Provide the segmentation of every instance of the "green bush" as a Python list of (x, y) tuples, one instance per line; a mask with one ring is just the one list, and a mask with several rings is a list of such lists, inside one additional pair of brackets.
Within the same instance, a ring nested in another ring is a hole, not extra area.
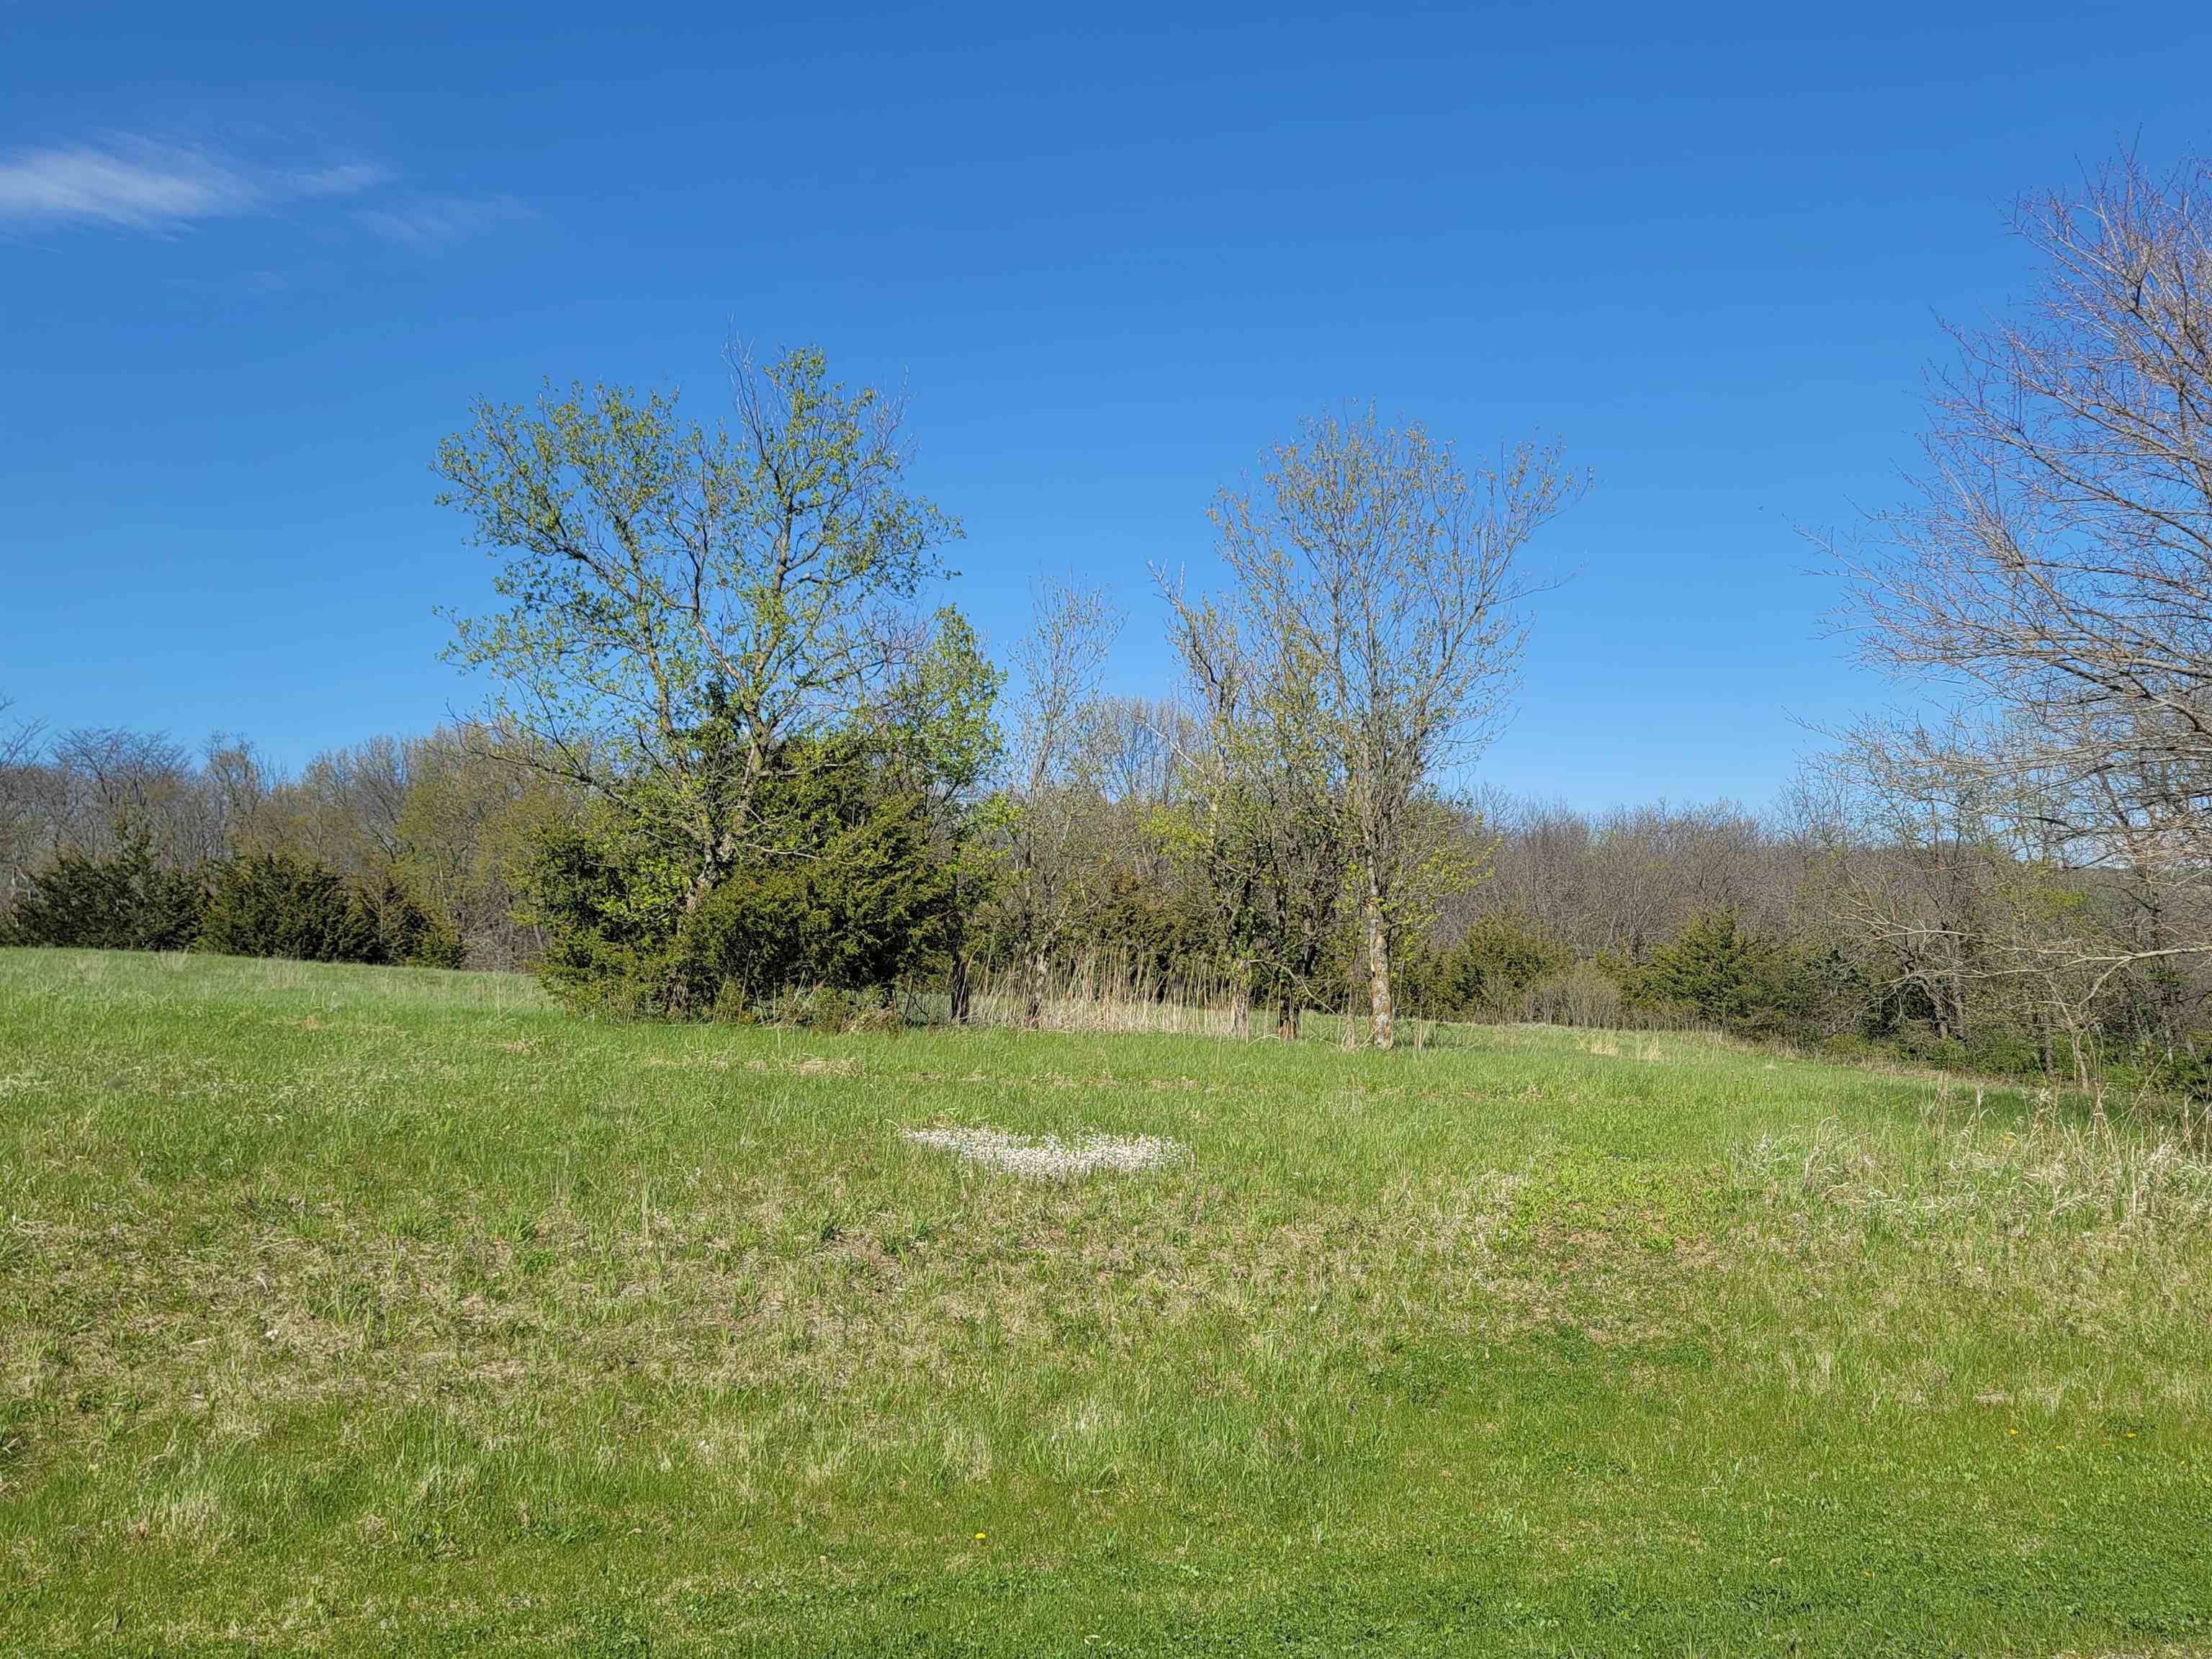
[(101, 860), (69, 851), (33, 878), (6, 922), (4, 942), (63, 947), (169, 951), (189, 949), (199, 930), (208, 897), (198, 875), (158, 867), (144, 837), (133, 837), (114, 855)]
[(198, 940), (199, 948), (221, 954), (325, 962), (380, 963), (388, 960), (373, 908), (333, 871), (289, 853), (280, 851), (239, 856), (222, 866), (208, 903)]
[(1440, 952), (1417, 950), (1407, 953), (1403, 975), (1407, 1006), (1426, 1015), (1443, 1018), (1517, 1018), (1532, 988), (1573, 968), (1573, 953), (1522, 918), (1507, 915), (1482, 916), (1451, 946)]
[(847, 994), (883, 989), (917, 965), (941, 943), (951, 898), (951, 871), (932, 854), (917, 800), (902, 796), (858, 807), (852, 823), (817, 825), (822, 833), (808, 855), (757, 859), (732, 872), (684, 921), (675, 944), (674, 970), (703, 1006), (729, 997), (757, 1005), (793, 987)]
[(584, 823), (554, 824), (538, 837), (529, 878), (532, 914), (550, 936), (541, 970), (549, 985), (571, 1006), (624, 1017), (750, 1018), (789, 991), (879, 992), (941, 950), (952, 909), (952, 870), (932, 839), (919, 797), (879, 788), (881, 780), (855, 746), (831, 743), (780, 770), (758, 809), (775, 837), (753, 848), (687, 913), (685, 872), (678, 856), (640, 823), (606, 813)]
[(548, 945), (539, 963), (540, 976), (558, 999), (580, 1012), (635, 1018), (668, 1012), (675, 978), (672, 950), (682, 911), (684, 883), (679, 866), (651, 842), (603, 813), (573, 821), (556, 819), (541, 828), (534, 838), (523, 882), (528, 918), (544, 928)]
[(1637, 975), (1633, 1000), (1644, 1005), (1672, 1003), (1692, 1012), (1696, 1018), (1741, 1033), (1770, 1034), (1782, 1027), (1787, 1011), (1787, 968), (1778, 948), (1771, 942), (1743, 928), (1733, 913), (1719, 909), (1695, 916), (1673, 941), (1653, 954)]
[(2179, 1097), (2195, 1102), (2212, 1102), (2212, 1034), (2199, 1034), (2185, 1045), (2172, 1046), (2144, 1042), (2111, 1066), (2114, 1082), (2149, 1093)]
[(374, 921), (382, 960), (394, 964), (454, 969), (463, 966), (466, 950), (459, 932), (450, 922), (421, 902), (395, 878), (388, 875), (381, 884), (366, 895), (366, 902)]

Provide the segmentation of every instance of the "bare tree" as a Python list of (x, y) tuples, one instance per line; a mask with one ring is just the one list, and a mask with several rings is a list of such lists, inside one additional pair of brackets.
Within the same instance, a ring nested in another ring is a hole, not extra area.
[(1007, 876), (1002, 902), (1024, 955), (1026, 1018), (1032, 1025), (1041, 1021), (1052, 961), (1100, 871), (1081, 830), (1098, 804), (1096, 703), (1105, 665), (1121, 625), (1122, 616), (1104, 592), (1041, 579), (1033, 587), (1033, 627), (1012, 654), (1019, 696), (1008, 758), (1012, 793), (1000, 815), (1000, 836)]
[(1212, 511), (1221, 554), (1237, 584), (1228, 605), (1244, 638), (1276, 640), (1311, 673), (1316, 728), (1339, 758), (1364, 937), (1374, 1042), (1386, 1048), (1393, 1043), (1392, 946), (1419, 856), (1418, 800), (1446, 769), (1471, 759), (1493, 734), (1515, 679), (1527, 630), (1519, 604), (1532, 589), (1520, 557), (1538, 529), (1585, 489), (1585, 479), (1563, 468), (1557, 447), (1521, 444), (1472, 473), (1419, 425), (1386, 426), (1370, 411), (1317, 416), (1273, 451), (1256, 488), (1222, 491)]
[(82, 726), (64, 731), (53, 740), (49, 751), (50, 800), (46, 812), (52, 844), (98, 858), (109, 856), (128, 841), (143, 837), (157, 860), (170, 867), (193, 867), (222, 854), (191, 755), (166, 734)]
[(543, 928), (526, 914), (524, 874), (533, 836), (553, 822), (574, 821), (582, 803), (580, 793), (552, 767), (532, 764), (530, 734), (517, 728), (463, 725), (404, 741), (407, 792), (392, 834), (398, 849), (394, 865), (410, 890), (454, 925), (464, 941), (470, 966), (503, 969), (526, 966), (544, 949)]
[(2185, 1042), (2190, 1023), (2172, 973), (2142, 973), (2146, 962), (2160, 966), (2160, 884), (2144, 872), (2074, 863), (2075, 838), (2063, 805), (2043, 793), (2051, 775), (2036, 768), (1990, 765), (2012, 740), (2007, 731), (1954, 720), (1937, 726), (1913, 721), (1869, 721), (1810, 769), (1797, 785), (1798, 817), (1808, 854), (1803, 895), (1812, 932), (1826, 931), (1850, 961), (1880, 1024), (1924, 1021), (1940, 1040), (1987, 1047), (2020, 1037), (2034, 1042), (2046, 1073), (2065, 1073), (2087, 1091), (2108, 1037), (2151, 1035)]
[(245, 851), (255, 839), (257, 826), (265, 824), (270, 798), (283, 781), (248, 738), (234, 734), (217, 732), (210, 735), (202, 748), (201, 783), (215, 836), (226, 854)]
[(1194, 798), (1191, 821), (1195, 880), (1206, 895), (1214, 945), (1228, 971), (1232, 1032), (1247, 1035), (1254, 982), (1274, 1004), (1277, 1036), (1294, 1039), (1337, 915), (1347, 864), (1341, 758), (1319, 718), (1314, 674), (1296, 639), (1243, 629), (1234, 610), (1185, 595), (1181, 582), (1154, 573), (1174, 619), (1171, 632), (1203, 719), (1188, 724), (1176, 742), (1186, 788)]
[(1985, 798), (2018, 802), (2056, 863), (2124, 872), (2154, 890), (2157, 926), (2127, 941), (2050, 930), (2037, 942), (2016, 936), (2013, 970), (2118, 975), (2141, 963), (2212, 953), (2212, 163), (2196, 159), (2161, 179), (2127, 155), (2069, 192), (2023, 204), (2014, 224), (2046, 266), (2038, 292), (2021, 312), (1983, 331), (1954, 330), (1958, 362), (1932, 380), (1925, 463), (1911, 507), (1875, 519), (1862, 539), (1833, 550), (1855, 584), (1850, 623), (1868, 660), (1986, 708), (1985, 741), (1961, 742), (1949, 728), (1892, 730), (1916, 768), (1944, 771)]
[(38, 764), (44, 737), (42, 727), (27, 720), (8, 720), (15, 702), (0, 696), (0, 720), (9, 720), (4, 729), (0, 729), (0, 913), (3, 913), (27, 874), (35, 842), (45, 783), (44, 771)]
[(1923, 1018), (1939, 1038), (1966, 1043), (1976, 1035), (1978, 985), (1995, 921), (1994, 872), (2000, 858), (1989, 796), (1950, 768), (1921, 763), (1909, 747), (1875, 725), (1858, 731), (1843, 749), (1809, 769), (1796, 787), (1800, 830), (1814, 851), (1806, 896), (1814, 911), (1839, 936), (1873, 998), (1911, 1017)]
[(1108, 800), (1142, 809), (1170, 803), (1181, 789), (1180, 761), (1196, 724), (1188, 711), (1174, 698), (1105, 696), (1097, 698), (1092, 707), (1093, 735), (1090, 743), (1098, 760), (1097, 784)]

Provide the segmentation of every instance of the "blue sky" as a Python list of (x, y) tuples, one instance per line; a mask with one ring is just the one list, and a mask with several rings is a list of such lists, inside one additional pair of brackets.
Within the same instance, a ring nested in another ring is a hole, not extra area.
[(1504, 787), (1596, 805), (1644, 798), (1771, 799), (1817, 723), (1883, 698), (1822, 629), (1835, 592), (1796, 528), (1835, 526), (1897, 495), (1943, 318), (1972, 322), (2021, 289), (2029, 271), (2001, 209), (2131, 142), (2159, 162), (2212, 145), (2212, 13), (2195, 6), (1525, 7), (1336, 10), (973, 9), (34, 6), (0, 0), (0, 691), (48, 722), (247, 732), (288, 762), (379, 731), (424, 729), (479, 694), (438, 661), (436, 606), (484, 600), (489, 562), (433, 500), (429, 457), (477, 393), (526, 398), (544, 375), (683, 386), (698, 414), (717, 412), (725, 337), (823, 345), (843, 379), (906, 383), (923, 488), (968, 526), (952, 594), (995, 640), (1018, 630), (1037, 569), (1110, 583), (1129, 612), (1115, 685), (1157, 692), (1171, 679), (1146, 566), (1209, 566), (1208, 500), (1308, 410), (1368, 398), (1479, 451), (1519, 434), (1558, 434), (1598, 486), (1538, 550), (1573, 580), (1540, 601), (1518, 717), (1480, 769)]

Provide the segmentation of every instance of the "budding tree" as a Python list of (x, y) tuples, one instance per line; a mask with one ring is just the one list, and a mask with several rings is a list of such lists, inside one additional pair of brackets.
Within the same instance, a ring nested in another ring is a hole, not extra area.
[(793, 738), (847, 717), (891, 682), (910, 631), (895, 624), (922, 583), (939, 571), (936, 550), (961, 534), (957, 522), (908, 489), (899, 404), (872, 390), (849, 392), (830, 380), (821, 353), (803, 349), (762, 366), (732, 350), (731, 422), (707, 428), (682, 418), (674, 397), (601, 386), (544, 392), (532, 408), (479, 402), (471, 428), (442, 444), (435, 467), (448, 486), (438, 499), (474, 519), (477, 540), (504, 557), (494, 583), (506, 607), (488, 616), (457, 617), (450, 658), (501, 680), (491, 717), (527, 736), (531, 759), (605, 795), (669, 846), (681, 866), (685, 908), (695, 908), (749, 848), (773, 841), (755, 819), (763, 785)]
[(1419, 425), (1386, 426), (1370, 410), (1315, 417), (1271, 452), (1258, 486), (1222, 492), (1212, 511), (1220, 554), (1236, 583), (1228, 600), (1242, 638), (1268, 640), (1311, 679), (1310, 720), (1343, 774), (1342, 801), (1363, 933), (1375, 1043), (1393, 1043), (1392, 946), (1429, 849), (1424, 807), (1442, 772), (1474, 757), (1494, 733), (1514, 684), (1527, 631), (1521, 604), (1532, 589), (1521, 557), (1534, 532), (1586, 489), (1586, 478), (1563, 467), (1558, 447), (1522, 443), (1471, 471)]

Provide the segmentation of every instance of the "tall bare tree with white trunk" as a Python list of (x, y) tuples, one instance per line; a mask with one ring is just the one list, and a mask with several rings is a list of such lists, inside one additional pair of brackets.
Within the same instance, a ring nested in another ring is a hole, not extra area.
[(1425, 846), (1419, 805), (1445, 769), (1472, 759), (1494, 734), (1516, 679), (1528, 629), (1522, 603), (1533, 589), (1522, 557), (1536, 532), (1587, 488), (1587, 478), (1565, 467), (1558, 447), (1522, 442), (1472, 470), (1419, 424), (1389, 425), (1370, 410), (1321, 415), (1270, 452), (1257, 484), (1222, 492), (1212, 510), (1220, 553), (1237, 585), (1230, 600), (1244, 637), (1269, 639), (1312, 675), (1312, 721), (1341, 761), (1343, 801), (1366, 961), (1374, 1043), (1393, 1045), (1392, 941)]

